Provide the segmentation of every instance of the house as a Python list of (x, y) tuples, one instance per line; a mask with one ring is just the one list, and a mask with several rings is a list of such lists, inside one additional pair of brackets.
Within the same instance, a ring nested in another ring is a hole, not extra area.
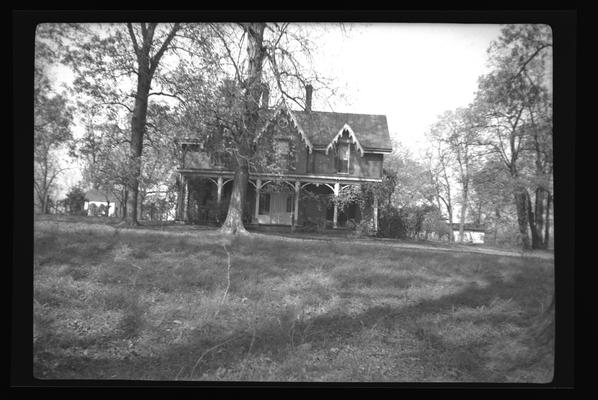
[(90, 189), (85, 195), (84, 210), (86, 210), (88, 216), (117, 216), (120, 209), (120, 201), (111, 193), (95, 189)]
[[(464, 223), (463, 240), (464, 243), (483, 244), (485, 236), (485, 228), (479, 225), (468, 223)], [(453, 223), (452, 225), (453, 237), (455, 238), (455, 242), (460, 242), (460, 223)]]
[[(295, 111), (283, 106), (269, 112), (268, 121), (263, 129), (270, 129), (274, 139), (273, 151), (277, 156), (282, 172), (250, 170), (247, 197), (246, 222), (250, 224), (300, 226), (313, 221), (326, 220), (331, 227), (336, 228), (348, 225), (351, 220), (358, 221), (362, 217), (358, 206), (353, 205), (341, 210), (334, 204), (321, 205), (315, 198), (332, 195), (337, 196), (350, 186), (382, 181), (384, 156), (392, 151), (386, 115), (357, 114), (315, 111), (311, 109), (312, 88), (308, 85), (306, 89), (306, 108), (302, 111)], [(234, 171), (226, 154), (205, 152), (198, 141), (187, 139), (179, 139), (183, 155), (178, 179), (180, 183), (178, 219), (187, 222), (201, 222), (213, 219), (222, 221), (226, 215), (228, 199), (232, 190)], [(377, 229), (377, 199), (373, 201), (374, 229)]]

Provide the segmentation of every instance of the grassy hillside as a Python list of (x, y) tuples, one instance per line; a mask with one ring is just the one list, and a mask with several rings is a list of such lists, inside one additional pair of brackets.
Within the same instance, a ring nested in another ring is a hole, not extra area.
[(173, 232), (117, 229), (110, 225), (39, 221), (35, 225), (34, 298), (34, 373), (37, 378), (271, 381), (514, 382), (549, 382), (552, 378), (551, 338), (539, 343), (530, 335), (551, 300), (553, 289), (553, 260), (398, 248), (379, 243), (352, 241), (307, 241), (258, 234), (230, 241), (214, 231)]

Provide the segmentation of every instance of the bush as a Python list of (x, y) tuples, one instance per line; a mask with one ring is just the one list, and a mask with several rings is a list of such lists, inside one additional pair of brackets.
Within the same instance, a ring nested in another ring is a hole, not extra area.
[(85, 193), (81, 187), (75, 186), (66, 194), (65, 204), (68, 208), (71, 215), (84, 215), (85, 213), (84, 209), (85, 197)]
[(384, 237), (395, 238), (407, 238), (407, 231), (402, 215), (400, 214), (400, 210), (394, 207), (388, 207), (380, 212), (378, 223), (378, 236)]
[(365, 219), (359, 222), (354, 222), (353, 220), (349, 220), (354, 223), (353, 224), (354, 230), (353, 235), (359, 237), (372, 236), (374, 235), (373, 222), (371, 219)]
[(326, 218), (321, 217), (319, 218), (307, 218), (304, 223), (302, 227), (301, 226), (300, 231), (305, 232), (322, 232), (326, 229), (327, 223), (327, 222)]
[(435, 207), (427, 205), (422, 206), (411, 206), (400, 208), (391, 206), (381, 209), (379, 217), (379, 223), (378, 236), (404, 239), (407, 238), (417, 238), (421, 231), (436, 232), (439, 236), (446, 233), (442, 225)]

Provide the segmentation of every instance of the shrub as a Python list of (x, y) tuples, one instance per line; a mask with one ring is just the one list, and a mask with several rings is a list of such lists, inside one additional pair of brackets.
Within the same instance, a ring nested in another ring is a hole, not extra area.
[(85, 193), (81, 187), (75, 186), (68, 192), (66, 196), (65, 203), (69, 210), (69, 213), (73, 215), (83, 215), (84, 213)]

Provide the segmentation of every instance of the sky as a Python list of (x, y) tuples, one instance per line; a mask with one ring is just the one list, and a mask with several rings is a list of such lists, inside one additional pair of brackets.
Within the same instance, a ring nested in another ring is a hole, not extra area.
[[(327, 71), (344, 87), (350, 101), (335, 104), (335, 111), (386, 115), (391, 137), (399, 141), (406, 147), (415, 152), (425, 145), (424, 134), (437, 117), (445, 111), (468, 105), (473, 99), (478, 77), (488, 72), (486, 52), (491, 42), (500, 36), (500, 25), (463, 24), (449, 24), (378, 23), (374, 24), (350, 24), (346, 35), (331, 30), (319, 40), (320, 54), (316, 62), (323, 73)], [(318, 103), (314, 93), (314, 110), (326, 105)]]
[[(334, 111), (342, 112), (386, 115), (391, 137), (413, 153), (418, 154), (425, 146), (424, 134), (440, 113), (470, 104), (473, 99), (478, 77), (488, 72), (486, 52), (491, 42), (499, 37), (501, 25), (464, 24), (361, 23), (344, 25), (344, 32), (338, 24), (309, 24), (309, 29), (315, 36), (318, 47), (313, 57), (314, 67), (319, 73), (330, 78), (344, 95), (325, 104), (314, 90), (313, 110), (331, 111), (330, 104)], [(61, 186), (71, 187), (80, 179), (80, 167), (75, 167), (61, 178)], [(73, 77), (66, 69), (57, 69), (54, 76), (59, 82), (70, 82)], [(75, 135), (81, 131), (81, 127), (76, 127)]]

